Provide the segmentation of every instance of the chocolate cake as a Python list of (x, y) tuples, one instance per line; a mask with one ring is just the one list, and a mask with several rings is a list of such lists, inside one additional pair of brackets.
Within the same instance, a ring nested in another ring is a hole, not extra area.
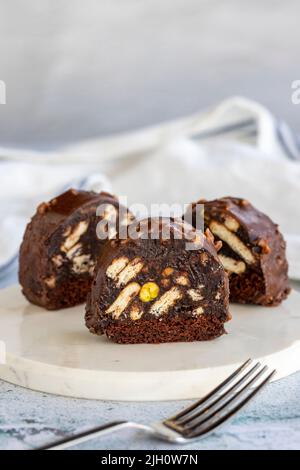
[[(102, 240), (98, 238), (105, 229), (105, 222), (110, 220), (120, 208), (118, 201), (114, 196), (103, 192), (99, 194), (94, 192), (80, 191), (71, 189), (48, 202), (41, 204), (26, 229), (20, 251), (19, 280), (26, 298), (31, 302), (49, 309), (58, 309), (72, 306), (84, 302), (91, 285), (96, 260), (107, 241), (108, 233)], [(124, 215), (124, 224), (133, 219), (126, 209), (122, 207)], [(97, 216), (96, 209), (102, 207), (101, 215)], [(99, 223), (102, 224), (97, 237), (96, 230)], [(107, 223), (106, 231), (110, 230), (111, 226)]]
[[(285, 253), (285, 242), (276, 224), (267, 216), (251, 205), (247, 200), (231, 197), (226, 197), (210, 201), (199, 200), (204, 204), (204, 212), (205, 226), (209, 228), (216, 240), (222, 240), (222, 247), (218, 254), (222, 263), (229, 275), (230, 295), (230, 301), (245, 304), (258, 304), (268, 306), (277, 305), (286, 298), (290, 290), (288, 284), (288, 266)], [(194, 203), (191, 208), (195, 218), (196, 205)]]
[(148, 219), (132, 224), (129, 229), (134, 226), (136, 237), (129, 236), (126, 240), (114, 240), (107, 243), (98, 262), (91, 291), (88, 297), (86, 312), (86, 324), (91, 332), (100, 335), (106, 334), (108, 338), (118, 343), (155, 343), (181, 341), (209, 340), (224, 334), (224, 323), (229, 319), (228, 306), (228, 277), (218, 258), (215, 247), (211, 240), (188, 224), (167, 218)]

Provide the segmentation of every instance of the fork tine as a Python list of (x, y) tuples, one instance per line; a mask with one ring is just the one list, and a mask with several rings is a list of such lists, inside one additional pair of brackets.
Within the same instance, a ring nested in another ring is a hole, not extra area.
[(180, 418), (181, 418), (200, 406), (200, 405), (204, 403), (214, 396), (214, 395), (220, 391), (221, 391), (235, 379), (246, 367), (252, 363), (252, 359), (249, 359), (246, 361), (227, 378), (214, 389), (201, 399), (196, 402), (175, 415), (174, 416), (167, 419), (167, 422), (171, 421), (175, 421)]
[[(190, 432), (184, 435), (187, 438), (195, 438), (206, 435), (214, 430), (221, 425), (226, 422), (231, 418), (247, 404), (251, 399), (255, 397), (258, 392), (269, 382), (276, 372), (276, 370), (272, 370), (264, 380), (258, 385), (248, 394), (242, 400), (238, 400), (238, 403), (232, 409), (230, 406), (228, 413), (222, 413), (218, 420), (210, 419), (208, 420), (207, 425), (203, 428), (203, 422)], [(240, 394), (239, 397), (235, 397), (235, 399), (230, 401), (235, 404), (236, 399), (241, 398)], [(211, 417), (213, 418), (215, 415)]]
[[(177, 422), (180, 426), (184, 426), (198, 417), (198, 416), (203, 415), (210, 410), (215, 407), (218, 403), (222, 403), (228, 397), (252, 376), (255, 372), (261, 365), (258, 361), (246, 374), (245, 374), (229, 388), (222, 394), (218, 396), (215, 400), (209, 403), (205, 408), (201, 407), (199, 411), (197, 411), (198, 409), (193, 410), (197, 412), (187, 417), (179, 419), (179, 423)], [(262, 373), (266, 371), (266, 366), (256, 375), (257, 379)]]
[(268, 368), (269, 367), (265, 366), (241, 388), (235, 393), (226, 395), (223, 399), (217, 400), (216, 404), (221, 406), (215, 406), (209, 407), (203, 412), (198, 413), (193, 420), (194, 422), (196, 418), (200, 418), (193, 423), (186, 426), (183, 425), (182, 428), (184, 432), (188, 431), (197, 427), (201, 424), (207, 421), (211, 418), (217, 415), (221, 411), (227, 407), (230, 403), (234, 403), (244, 395), (250, 387), (253, 384), (265, 373)]

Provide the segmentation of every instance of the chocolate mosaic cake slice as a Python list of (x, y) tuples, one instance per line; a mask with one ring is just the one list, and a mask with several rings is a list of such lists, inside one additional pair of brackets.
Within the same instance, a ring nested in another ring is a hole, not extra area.
[[(290, 290), (288, 284), (288, 265), (285, 253), (285, 242), (276, 224), (267, 216), (251, 205), (247, 200), (230, 197), (226, 197), (210, 201), (198, 201), (204, 204), (204, 210), (205, 226), (209, 228), (216, 240), (222, 240), (222, 247), (218, 254), (223, 265), (229, 274), (230, 292), (230, 300), (239, 303), (259, 304), (269, 306), (277, 305), (286, 298)], [(197, 206), (193, 205), (194, 211)]]
[(100, 335), (105, 334), (114, 341), (120, 343), (158, 343), (165, 342), (207, 340), (218, 337), (224, 333), (224, 323), (229, 319), (228, 306), (228, 277), (218, 258), (216, 250), (212, 241), (189, 225), (166, 218), (144, 219), (136, 227), (137, 237), (124, 240), (115, 240), (107, 243), (98, 262), (91, 291), (88, 297), (86, 312), (86, 324), (91, 332)]
[[(91, 285), (96, 260), (107, 240), (100, 240), (96, 233), (97, 224), (105, 219), (111, 219), (113, 211), (118, 212), (120, 207), (117, 198), (107, 193), (100, 193), (81, 191), (71, 189), (48, 202), (41, 204), (26, 229), (20, 251), (19, 280), (26, 298), (31, 302), (49, 309), (58, 309), (72, 306), (84, 302)], [(131, 215), (124, 209), (124, 224), (131, 220)], [(105, 208), (98, 217), (96, 211), (99, 206)], [(107, 231), (111, 227), (107, 223)]]

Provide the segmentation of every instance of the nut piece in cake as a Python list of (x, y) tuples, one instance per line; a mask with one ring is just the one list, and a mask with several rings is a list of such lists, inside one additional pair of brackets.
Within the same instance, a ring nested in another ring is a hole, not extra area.
[(148, 302), (153, 300), (157, 298), (158, 295), (160, 290), (158, 285), (156, 283), (152, 282), (146, 282), (142, 287), (139, 296), (141, 301), (144, 302)]

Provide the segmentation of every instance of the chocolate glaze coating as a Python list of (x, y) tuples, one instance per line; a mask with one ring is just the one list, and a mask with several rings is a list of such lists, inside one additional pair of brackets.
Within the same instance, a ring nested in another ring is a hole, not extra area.
[(96, 233), (96, 227), (101, 218), (96, 215), (96, 210), (99, 205), (104, 204), (112, 205), (118, 210), (119, 206), (118, 201), (114, 196), (103, 192), (99, 194), (94, 192), (80, 191), (71, 189), (48, 202), (41, 204), (26, 229), (21, 247), (20, 246), (19, 280), (26, 298), (31, 302), (49, 309), (56, 309), (68, 307), (84, 302), (91, 285), (96, 260), (107, 240), (98, 240)]
[[(231, 197), (226, 197), (210, 201), (199, 200), (199, 203), (204, 203), (205, 226), (210, 228), (214, 233), (216, 240), (222, 240), (223, 245), (219, 252), (220, 257), (230, 258), (246, 268), (243, 272), (233, 272), (229, 271), (230, 297), (231, 302), (255, 304), (270, 306), (277, 305), (286, 298), (290, 291), (288, 284), (288, 265), (285, 253), (286, 245), (277, 225), (266, 215), (254, 207), (247, 200)], [(250, 252), (250, 262), (245, 260), (236, 250), (236, 236)], [(220, 231), (218, 236), (212, 229), (214, 221), (226, 227), (230, 237), (226, 241)], [(192, 210), (195, 217), (195, 205), (191, 205)]]
[[(105, 334), (114, 341), (120, 343), (156, 343), (174, 341), (188, 341), (212, 339), (225, 333), (224, 324), (229, 318), (228, 307), (228, 278), (219, 260), (213, 243), (190, 225), (186, 225), (187, 231), (184, 238), (178, 239), (178, 235), (184, 226), (182, 222), (161, 218), (159, 219), (146, 219), (135, 225), (140, 236), (136, 239), (116, 240), (108, 242), (104, 249), (96, 267), (91, 292), (88, 297), (86, 312), (86, 324), (91, 332), (100, 335)], [(149, 283), (156, 288), (153, 298), (145, 300), (143, 296), (144, 289)], [(187, 250), (187, 243), (194, 243), (194, 250)]]

